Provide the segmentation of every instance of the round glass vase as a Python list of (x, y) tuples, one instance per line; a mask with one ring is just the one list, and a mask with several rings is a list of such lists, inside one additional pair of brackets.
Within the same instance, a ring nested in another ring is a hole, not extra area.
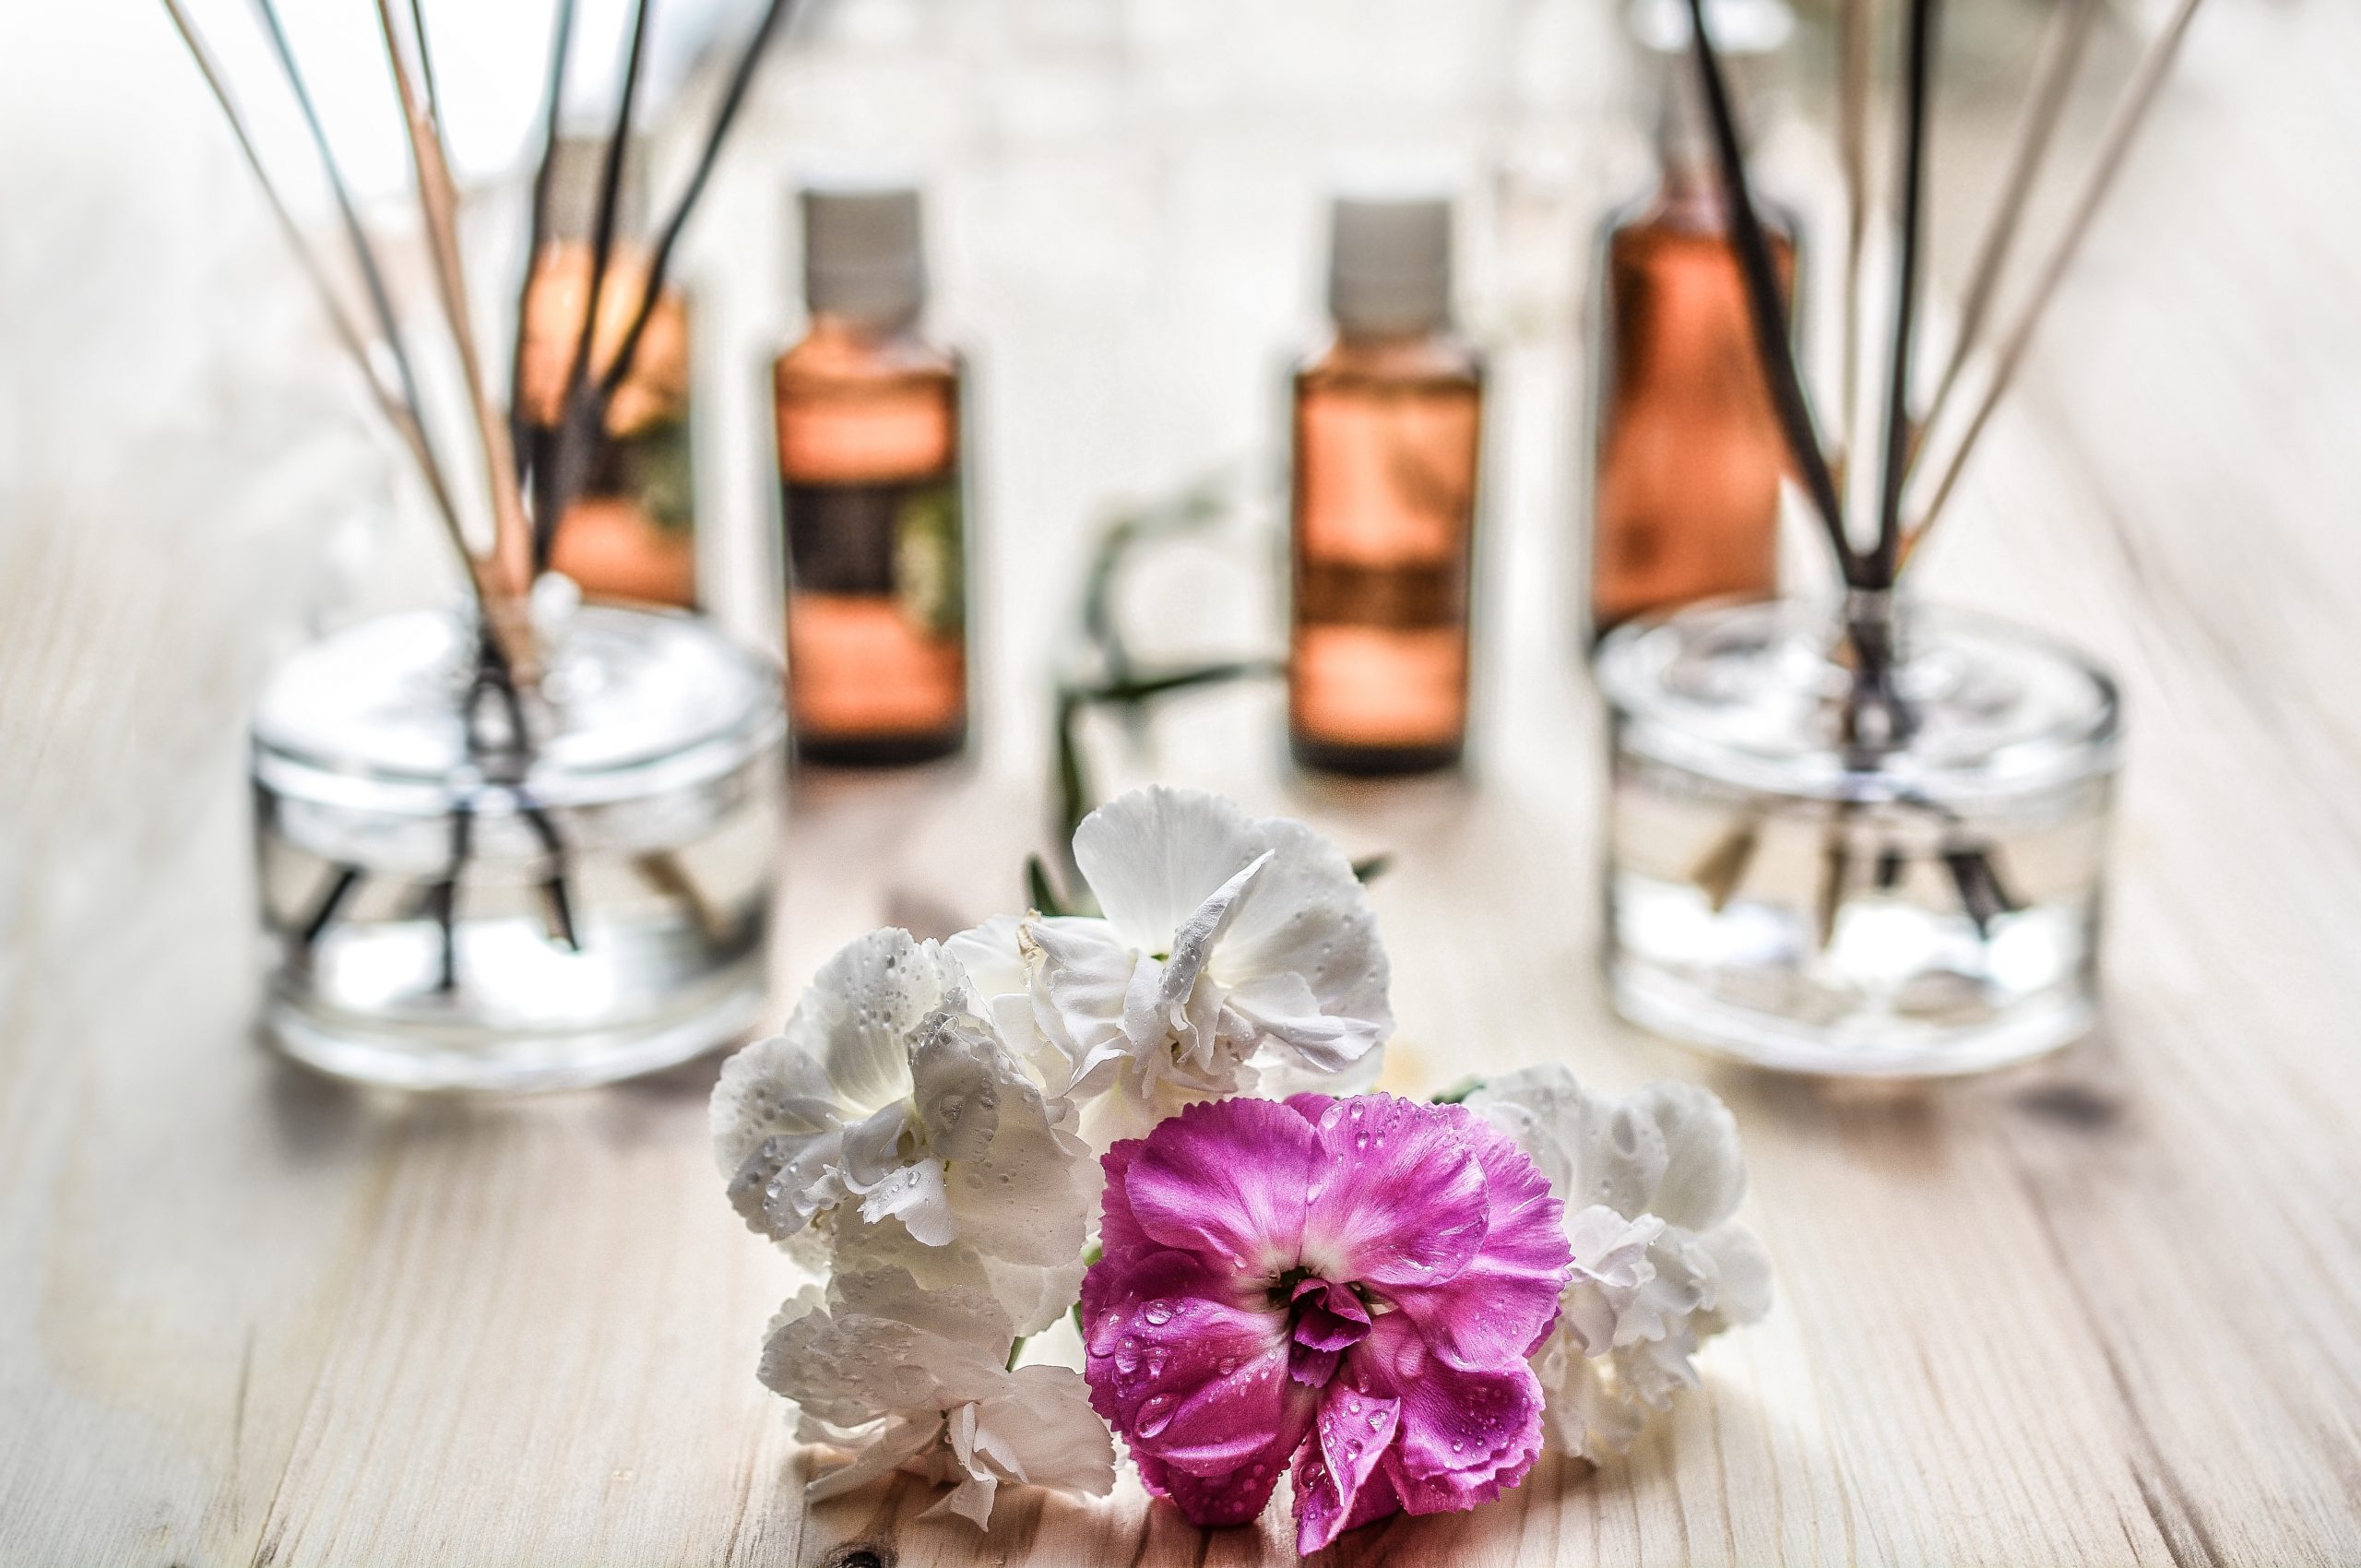
[(277, 671), (258, 702), (252, 737), (260, 909), (267, 970), (265, 1029), (287, 1053), (337, 1076), (406, 1088), (530, 1089), (607, 1082), (670, 1065), (727, 1042), (756, 1023), (765, 997), (766, 940), (780, 830), (784, 725), (778, 671), (687, 614), (583, 606), (552, 636), (539, 690), (524, 699), (484, 673), (471, 621), (427, 611), (357, 624), (303, 649)]
[(1819, 1074), (1910, 1077), (1978, 1071), (2028, 1059), (2085, 1034), (2097, 1012), (2096, 956), (2120, 721), (2116, 688), (2104, 671), (2059, 643), (2002, 620), (1906, 600), (1882, 607), (1894, 651), (1883, 684), (1865, 680), (1835, 612), (1794, 600), (1708, 604), (1619, 630), (1601, 646), (1596, 669), (1611, 722), (1610, 824), (1605, 866), (1608, 971), (1618, 1011), (1647, 1028), (1762, 1066)]

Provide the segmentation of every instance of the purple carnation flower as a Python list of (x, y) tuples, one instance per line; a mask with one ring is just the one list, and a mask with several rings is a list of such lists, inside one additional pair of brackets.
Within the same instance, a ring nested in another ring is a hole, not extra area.
[(1559, 1203), (1535, 1164), (1506, 1136), (1467, 1111), (1371, 1094), (1344, 1100), (1301, 1094), (1283, 1103), (1242, 1098), (1195, 1105), (1105, 1155), (1104, 1254), (1082, 1285), (1092, 1404), (1127, 1441), (1147, 1487), (1200, 1525), (1232, 1525), (1256, 1517), (1291, 1461), (1299, 1552), (1320, 1550), (1344, 1530), (1400, 1510), (1419, 1514), (1468, 1509), (1518, 1482), (1540, 1450), (1543, 1394), (1526, 1360), (1552, 1328), (1572, 1261)]

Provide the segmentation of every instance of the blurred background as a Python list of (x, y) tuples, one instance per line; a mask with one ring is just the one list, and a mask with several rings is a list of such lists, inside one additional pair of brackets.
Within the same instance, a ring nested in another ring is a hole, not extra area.
[[(1342, 171), (1376, 165), (1437, 171), (1455, 187), (1458, 314), (1492, 359), (1477, 575), (1475, 773), (1503, 772), (1535, 728), (1499, 717), (1577, 687), (1589, 315), (1601, 221), (1649, 186), (1653, 82), (1610, 0), (813, 0), (791, 18), (690, 232), (679, 275), (692, 300), (699, 573), (706, 607), (750, 642), (777, 647), (781, 585), (767, 364), (801, 327), (792, 184), (815, 168), (904, 170), (924, 188), (933, 333), (971, 355), (976, 731), (968, 762), (1024, 803), (1046, 800), (1050, 676), (1070, 640), (1088, 543), (1111, 514), (1216, 473), (1244, 475), (1245, 520), (1131, 577), (1123, 617), (1173, 658), (1274, 650), (1282, 634), (1286, 364), (1321, 333), (1325, 196)], [(7, 674), (6, 812), (50, 822), (65, 790), (85, 833), (0, 836), (0, 908), (19, 911), (0, 970), (90, 937), (75, 889), (117, 885), (195, 842), (231, 878), (243, 707), (273, 658), (371, 610), (447, 598), (451, 571), (400, 452), (360, 395), (161, 8), (128, 0), (11, 9), (0, 55), (0, 671)], [(2355, 38), (2334, 5), (2222, 3), (2201, 24), (2115, 203), (2053, 309), (2049, 421), (2099, 432), (2120, 385), (2174, 379), (2255, 406), (2277, 374), (2242, 307), (2269, 297), (2328, 344), (2357, 336), (2317, 213), (2345, 199), (2319, 181), (2352, 138), (2332, 71)], [(484, 276), (513, 269), (550, 6), (450, 0), (425, 7)], [(1933, 331), (1983, 216), (2051, 6), (2043, 0), (1986, 0), (1948, 7), (1932, 169)], [(1823, 384), (1833, 357), (1837, 244), (1828, 9), (1807, 0), (1757, 118), (1762, 184), (1802, 215), (1802, 334)], [(412, 233), (397, 121), (367, 7), (291, 0), (287, 24), (374, 225)], [(658, 189), (678, 181), (725, 64), (757, 8), (733, 0), (683, 0), (658, 8), (646, 105)], [(2235, 480), (2300, 511), (2319, 493), (2361, 494), (2350, 442), (2361, 377), (2284, 388), (2271, 457)], [(2143, 443), (2116, 431), (2082, 443), (2091, 462), (2225, 508), (2224, 538), (2188, 545), (2215, 594), (2260, 593), (2232, 569), (2229, 510), (2249, 500), (2222, 469), (2176, 474), (2173, 432)], [(327, 210), (245, 6), (197, 5), (308, 220)], [(2160, 4), (2104, 5), (2052, 168), (2077, 170)], [(1149, 772), (1184, 772), (1204, 749), (1262, 748), (1228, 786), (1282, 754), (1275, 689), (1221, 695), (1199, 742), (1185, 711)], [(568, 121), (606, 114), (625, 7), (582, 6)], [(1972, 525), (1937, 563), (1953, 597), (1996, 597)], [(2223, 277), (2224, 246), (2181, 246), (2167, 223), (2252, 231)], [(1825, 568), (1792, 537), (1785, 555), (1798, 582)], [(132, 746), (110, 716), (140, 715)]]

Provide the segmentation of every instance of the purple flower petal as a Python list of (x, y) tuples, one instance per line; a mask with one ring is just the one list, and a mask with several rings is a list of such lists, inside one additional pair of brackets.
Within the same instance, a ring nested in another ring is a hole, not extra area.
[(1129, 1201), (1127, 1181), (1130, 1168), (1145, 1146), (1144, 1138), (1117, 1141), (1100, 1158), (1105, 1179), (1101, 1198), (1100, 1242), (1103, 1255), (1126, 1257), (1156, 1250), (1157, 1245), (1140, 1227)]
[(1320, 1351), (1340, 1351), (1368, 1336), (1371, 1320), (1368, 1309), (1349, 1288), (1324, 1280), (1307, 1278), (1298, 1282), (1291, 1297), (1296, 1316), (1293, 1338), (1297, 1344)]
[(1373, 1093), (1328, 1106), (1318, 1125), (1319, 1138), (1330, 1158), (1311, 1197), (1301, 1232), (1303, 1263), (1323, 1278), (1389, 1286), (1435, 1283), (1456, 1276), (1483, 1245), (1486, 1225), (1485, 1174), (1459, 1118), (1435, 1114), (1442, 1109)]
[(1086, 1374), (1095, 1408), (1138, 1448), (1193, 1473), (1219, 1473), (1241, 1464), (1277, 1431), (1288, 1389), (1285, 1371), (1288, 1350), (1285, 1314), (1212, 1272), (1204, 1259), (1169, 1248), (1091, 1272), (1085, 1298)]
[(1487, 1225), (1481, 1251), (1448, 1280), (1398, 1287), (1387, 1294), (1414, 1321), (1435, 1356), (1456, 1368), (1485, 1368), (1522, 1360), (1537, 1349), (1556, 1322), (1561, 1292), (1571, 1275), (1572, 1254), (1562, 1226), (1562, 1204), (1551, 1194), (1548, 1182), (1513, 1141), (1481, 1117), (1455, 1106), (1432, 1108), (1451, 1116), (1470, 1144), (1486, 1177)]
[(1134, 1444), (1132, 1451), (1143, 1480), (1152, 1495), (1169, 1497), (1191, 1522), (1201, 1526), (1215, 1527), (1246, 1523), (1262, 1513), (1293, 1454), (1302, 1445), (1318, 1407), (1315, 1397), (1299, 1389), (1282, 1411), (1280, 1425), (1271, 1440), (1232, 1469), (1203, 1477), (1179, 1469)]
[[(1402, 1399), (1399, 1458), (1407, 1476), (1452, 1488), (1491, 1486), (1487, 1497), (1515, 1479), (1537, 1450), (1544, 1394), (1529, 1366), (1520, 1360), (1486, 1371), (1465, 1371), (1430, 1359), (1422, 1362), (1416, 1376), (1371, 1385), (1387, 1387)], [(1402, 1341), (1416, 1339), (1416, 1327), (1390, 1313), (1373, 1332), (1366, 1360), (1372, 1372), (1406, 1359), (1395, 1352)]]
[(1141, 1229), (1155, 1242), (1204, 1254), (1236, 1271), (1271, 1277), (1295, 1265), (1300, 1248), (1308, 1190), (1322, 1158), (1321, 1136), (1299, 1115), (1271, 1100), (1233, 1099), (1196, 1104), (1157, 1126), (1131, 1162), (1124, 1182), (1130, 1208)]
[(1572, 1258), (1547, 1182), (1513, 1142), (1467, 1111), (1374, 1095), (1336, 1101), (1302, 1095), (1284, 1105), (1237, 1099), (1197, 1105), (1105, 1157), (1104, 1255), (1084, 1280), (1086, 1369), (1094, 1407), (1124, 1434), (1148, 1487), (1202, 1525), (1240, 1523), (1265, 1506), (1279, 1467), (1293, 1457), (1299, 1550), (1318, 1550), (1345, 1530), (1400, 1509), (1418, 1514), (1467, 1508), (1516, 1483), (1539, 1453), (1541, 1388), (1524, 1358), (1553, 1324)]
[(1378, 1471), (1395, 1438), (1401, 1408), (1399, 1399), (1370, 1395), (1341, 1382), (1332, 1385), (1322, 1400), (1313, 1443), (1306, 1444), (1297, 1457), (1294, 1478), (1299, 1553), (1308, 1553), (1328, 1546), (1342, 1530), (1393, 1510), (1392, 1488), (1379, 1483), (1385, 1505), (1359, 1514), (1363, 1492)]

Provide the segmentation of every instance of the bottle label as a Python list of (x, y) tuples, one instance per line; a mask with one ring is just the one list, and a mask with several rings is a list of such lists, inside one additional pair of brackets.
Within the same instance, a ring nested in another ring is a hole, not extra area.
[(929, 636), (955, 636), (964, 629), (965, 594), (961, 486), (955, 469), (902, 481), (824, 483), (786, 481), (784, 507), (791, 588), (797, 593), (891, 599), (912, 628)]

